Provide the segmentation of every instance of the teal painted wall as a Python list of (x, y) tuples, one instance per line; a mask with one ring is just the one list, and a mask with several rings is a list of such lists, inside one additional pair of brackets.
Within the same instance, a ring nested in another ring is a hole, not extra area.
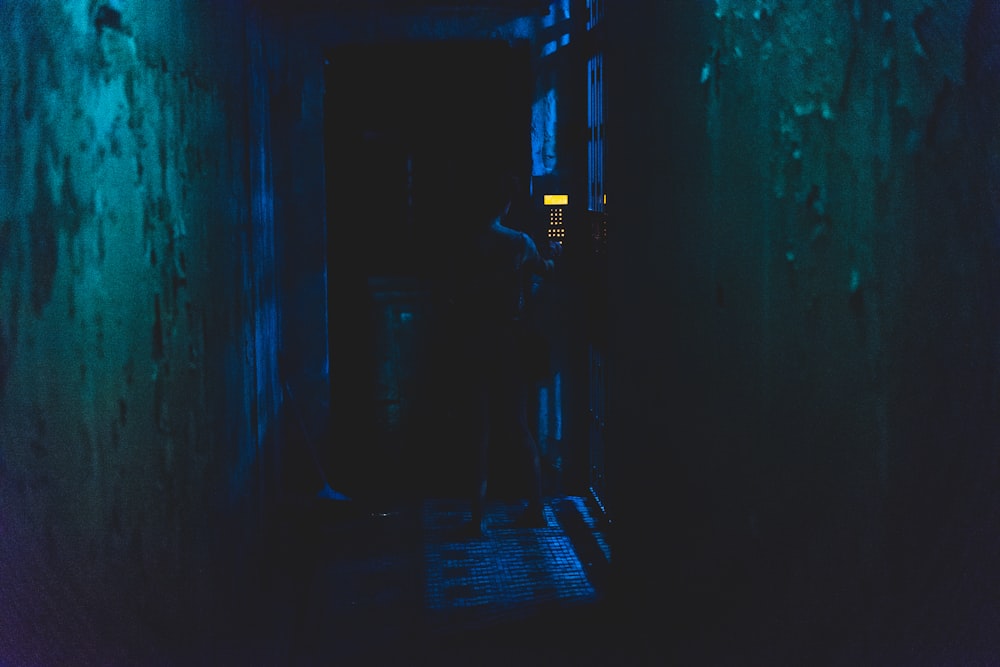
[[(99, 3), (80, 1), (61, 3), (9, 2), (0, 8), (5, 37), (0, 52), (0, 170), (0, 471), (4, 558), (25, 576), (25, 599), (10, 601), (7, 609), (29, 608), (46, 594), (82, 601), (95, 646), (113, 645), (133, 629), (169, 643), (172, 633), (215, 632), (253, 570), (264, 495), (260, 469), (274, 427), (277, 306), (273, 292), (273, 235), (266, 153), (266, 95), (251, 90), (252, 45), (262, 30), (241, 3), (159, 2)], [(53, 642), (51, 629), (67, 622), (57, 612), (0, 626), (0, 646)]]
[[(608, 476), (621, 509), (621, 567), (629, 589), (659, 592), (700, 650), (726, 653), (708, 627), (720, 626), (775, 664), (845, 664), (910, 645), (931, 660), (980, 655), (989, 643), (986, 627), (997, 611), (978, 590), (992, 575), (996, 497), (998, 287), (997, 262), (996, 70), (997, 26), (986, 3), (897, 2), (671, 3), (609, 10), (609, 55), (608, 205), (612, 252), (614, 375)], [(628, 572), (656, 570), (661, 575), (631, 582)], [(665, 545), (649, 551), (646, 530)]]

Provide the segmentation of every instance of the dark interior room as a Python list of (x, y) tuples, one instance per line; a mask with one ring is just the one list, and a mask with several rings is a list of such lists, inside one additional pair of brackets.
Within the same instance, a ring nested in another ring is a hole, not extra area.
[(165, 0), (0, 2), (0, 377), (0, 665), (429, 665), (928, 666), (1000, 664), (1000, 13), (994, 0), (648, 0)]

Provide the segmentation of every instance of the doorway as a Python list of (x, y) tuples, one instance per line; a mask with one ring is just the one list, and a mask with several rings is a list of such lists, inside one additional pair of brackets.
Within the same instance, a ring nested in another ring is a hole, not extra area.
[(458, 416), (448, 401), (454, 390), (446, 351), (441, 344), (442, 308), (440, 287), (451, 257), (463, 250), (456, 241), (466, 221), (455, 204), (468, 174), (516, 174), (526, 183), (530, 174), (531, 67), (528, 47), (497, 41), (445, 41), (342, 45), (328, 51), (325, 75), (324, 124), (326, 157), (328, 289), (332, 437), (330, 459), (349, 496), (382, 498), (416, 494), (449, 494), (465, 488), (466, 480), (450, 479), (448, 463), (462, 464), (453, 436)]

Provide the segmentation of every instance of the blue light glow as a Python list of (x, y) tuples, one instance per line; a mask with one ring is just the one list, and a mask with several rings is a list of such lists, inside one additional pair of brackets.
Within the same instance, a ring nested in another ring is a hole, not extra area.
[(544, 28), (549, 28), (557, 23), (568, 19), (570, 14), (569, 0), (559, 0), (549, 5), (547, 14), (542, 20), (542, 24)]
[(549, 388), (542, 386), (539, 391), (538, 402), (539, 407), (538, 416), (538, 434), (540, 439), (549, 435)]
[(538, 436), (540, 440), (551, 439), (562, 440), (562, 427), (563, 415), (561, 381), (561, 375), (557, 373), (554, 377), (551, 386), (543, 386), (539, 389), (538, 400)]
[(554, 378), (554, 387), (553, 391), (554, 399), (554, 410), (555, 428), (554, 437), (558, 440), (562, 440), (562, 404), (561, 381), (561, 376), (558, 372)]
[(597, 524), (587, 505), (583, 498), (579, 497), (570, 497), (566, 498), (573, 503), (587, 527), (593, 531), (593, 535), (605, 557), (609, 562), (611, 559), (611, 550), (609, 545), (605, 538), (597, 529)]
[(554, 89), (550, 89), (534, 103), (532, 111), (532, 176), (541, 176), (551, 174), (556, 168), (556, 134), (557, 96)]
[(426, 608), (443, 614), (434, 617), (444, 624), (455, 620), (449, 613), (461, 612), (462, 624), (494, 623), (505, 615), (520, 618), (529, 607), (556, 602), (567, 604), (594, 601), (597, 594), (570, 539), (562, 529), (552, 507), (545, 506), (546, 527), (527, 531), (515, 527), (513, 523), (519, 504), (498, 506), (491, 510), (489, 531), (481, 540), (449, 539), (454, 527), (468, 523), (471, 517), (469, 512), (445, 501), (429, 501), (424, 508), (426, 591)]

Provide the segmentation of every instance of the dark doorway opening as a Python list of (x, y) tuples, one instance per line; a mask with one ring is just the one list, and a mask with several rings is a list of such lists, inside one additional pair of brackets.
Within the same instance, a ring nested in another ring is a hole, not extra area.
[(378, 498), (467, 492), (469, 480), (454, 473), (468, 464), (458, 443), (462, 420), (452, 400), (459, 390), (443, 333), (442, 284), (455, 253), (461, 253), (462, 230), (468, 223), (459, 204), (475, 184), (505, 174), (517, 175), (526, 184), (530, 176), (530, 130), (531, 74), (529, 48), (498, 41), (441, 41), (433, 42), (338, 46), (328, 52), (325, 80), (325, 128), (332, 442), (327, 461), (348, 496)]

